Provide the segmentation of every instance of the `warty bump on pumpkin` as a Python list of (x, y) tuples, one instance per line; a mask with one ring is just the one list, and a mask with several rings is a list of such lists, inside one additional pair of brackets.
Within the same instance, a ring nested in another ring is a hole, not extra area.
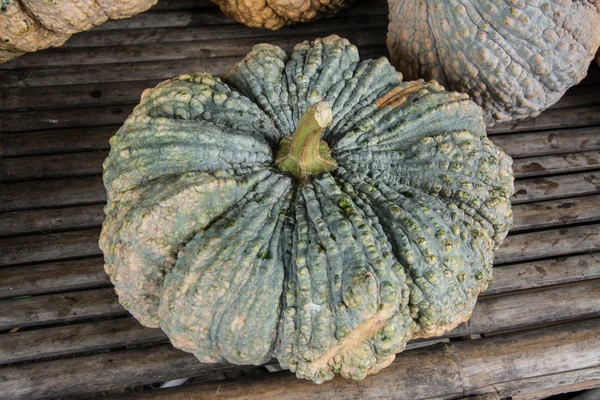
[(114, 19), (128, 18), (146, 10), (155, 4), (158, 0), (0, 0), (0, 63), (8, 61), (27, 52), (32, 52), (54, 46), (61, 46), (72, 34), (87, 30), (104, 22), (109, 18)]
[(491, 124), (499, 121), (516, 120), (537, 115), (560, 99), (566, 90), (583, 80), (600, 44), (600, 2), (587, 0), (388, 0), (390, 20), (387, 41), (392, 63), (409, 79), (434, 79), (446, 88), (469, 94), (476, 103), (483, 107), (486, 121)]
[(334, 14), (354, 0), (236, 0), (210, 0), (220, 6), (221, 10), (232, 17), (239, 22), (251, 27), (260, 28), (265, 28), (275, 30), (287, 25), (302, 22), (307, 22), (319, 17)]
[(434, 82), (405, 82), (386, 58), (360, 61), (357, 48), (338, 36), (300, 43), (288, 54), (276, 46), (260, 44), (221, 79), (205, 73), (185, 74), (145, 91), (139, 105), (111, 141), (111, 152), (104, 164), (104, 182), (109, 196), (100, 244), (105, 256), (105, 267), (124, 306), (145, 326), (162, 328), (176, 347), (192, 353), (202, 362), (262, 363), (273, 357), (299, 376), (323, 383), (336, 373), (358, 380), (388, 365), (411, 338), (438, 335), (469, 319), (479, 293), (486, 289), (491, 279), (494, 252), (512, 224), (510, 197), (513, 191), (512, 159), (487, 138), (481, 109), (464, 94), (448, 92)]

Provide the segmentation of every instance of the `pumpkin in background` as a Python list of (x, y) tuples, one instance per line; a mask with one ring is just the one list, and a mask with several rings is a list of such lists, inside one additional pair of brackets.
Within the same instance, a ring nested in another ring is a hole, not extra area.
[(476, 103), (483, 107), (486, 122), (491, 123), (535, 116), (559, 100), (567, 89), (577, 84), (584, 78), (600, 44), (600, 3), (586, 0), (467, 0), (388, 0), (390, 21), (387, 41), (392, 63), (409, 79), (434, 79), (446, 88), (469, 94)]
[(61, 46), (72, 34), (87, 30), (104, 22), (109, 18), (114, 19), (128, 18), (141, 12), (145, 11), (155, 4), (158, 0), (0, 0), (0, 64), (28, 52), (32, 52), (54, 46)]
[(386, 58), (360, 61), (357, 48), (338, 36), (298, 44), (288, 55), (276, 45), (260, 44), (221, 79), (205, 73), (185, 74), (145, 91), (139, 105), (111, 141), (111, 152), (104, 164), (104, 182), (109, 196), (100, 242), (109, 274), (123, 305), (145, 326), (162, 328), (176, 347), (195, 354), (200, 361), (258, 365), (276, 356), (282, 366), (318, 383), (332, 378), (335, 373), (358, 380), (388, 365), (411, 338), (438, 335), (469, 319), (479, 293), (486, 289), (491, 279), (493, 255), (513, 222), (509, 198), (513, 191), (512, 159), (487, 139), (482, 110), (464, 94), (446, 91), (435, 82), (405, 82)]
[(354, 0), (296, 0), (292, 1), (288, 0), (210, 0), (220, 6), (221, 10), (241, 23), (251, 27), (265, 28), (275, 30), (287, 25), (302, 22), (307, 22), (319, 17), (334, 14)]

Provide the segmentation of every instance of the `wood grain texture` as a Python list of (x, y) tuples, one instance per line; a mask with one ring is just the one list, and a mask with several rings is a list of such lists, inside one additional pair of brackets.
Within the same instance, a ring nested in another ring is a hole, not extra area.
[(513, 205), (513, 213), (515, 221), (511, 233), (527, 230), (545, 228), (560, 225), (568, 225), (576, 223), (581, 223), (593, 221), (600, 219), (600, 196), (596, 195), (589, 196), (522, 204)]
[(90, 323), (83, 323), (14, 333), (0, 336), (0, 364), (12, 363), (77, 353), (106, 349), (112, 349), (135, 345), (168, 343), (168, 338), (159, 328), (145, 328), (131, 317), (115, 319)]
[(496, 135), (491, 137), (492, 142), (503, 149), (509, 155), (514, 158), (518, 158), (549, 155), (556, 154), (562, 154), (600, 149), (600, 126), (579, 128), (551, 130), (547, 131), (513, 134)]
[[(557, 260), (528, 265), (523, 268), (516, 266), (498, 268), (496, 275), (500, 283), (477, 303), (470, 321), (445, 334), (444, 337), (452, 337), (512, 330), (578, 318), (600, 315), (600, 282), (593, 279), (600, 275), (600, 264), (596, 255), (575, 257), (564, 265)], [(123, 337), (127, 338), (129, 344), (140, 344), (164, 340), (163, 334), (146, 332), (137, 324), (131, 324), (102, 322), (98, 330), (115, 329), (114, 325), (121, 326), (124, 330), (121, 335), (111, 339), (101, 335), (94, 337), (81, 333), (93, 331), (97, 321), (84, 326), (69, 326), (30, 331), (0, 336), (0, 364), (37, 357), (49, 357), (54, 355), (84, 352), (100, 348), (113, 348), (122, 346)], [(127, 315), (126, 311), (119, 305), (111, 288), (104, 289), (9, 300), (9, 306), (27, 311), (25, 315), (0, 311), (0, 329), (9, 329), (23, 326), (52, 324), (104, 315)], [(42, 345), (34, 346), (35, 341), (44, 341), (46, 337), (56, 338), (56, 342), (46, 349)], [(574, 267), (580, 279), (588, 279), (578, 283), (564, 272), (570, 267)], [(508, 281), (516, 273), (527, 276), (521, 284)], [(566, 286), (545, 287), (542, 285), (565, 283), (573, 283)], [(514, 292), (532, 288), (543, 288), (533, 291)], [(44, 305), (37, 311), (33, 304)], [(19, 349), (13, 350), (20, 339)]]
[(3, 223), (0, 226), (0, 236), (6, 236), (28, 234), (45, 234), (60, 231), (78, 229), (96, 228), (100, 226), (104, 219), (104, 203), (94, 205), (26, 211), (21, 211), (6, 213), (1, 215)]
[(110, 150), (109, 140), (118, 130), (120, 126), (108, 126), (106, 127), (90, 128), (82, 129), (78, 128), (72, 129), (66, 129), (25, 132), (14, 134), (0, 133), (0, 157), (26, 156), (63, 153), (69, 153), (94, 150)]
[[(102, 174), (104, 161), (108, 155), (108, 151), (103, 150), (66, 154), (46, 155), (0, 159), (0, 182), (69, 177), (76, 177)], [(515, 159), (513, 165), (514, 176), (518, 179), (527, 177), (544, 176), (560, 173), (569, 173), (596, 169), (600, 168), (600, 151), (595, 150), (583, 152), (555, 155), (538, 156)]]
[(552, 257), (560, 255), (565, 255), (600, 250), (600, 224), (594, 224), (592, 225), (587, 225), (532, 232), (508, 236), (502, 246), (497, 250), (494, 262), (497, 264), (529, 260), (537, 258)]
[(98, 246), (98, 242), (100, 231), (99, 229), (90, 229), (70, 232), (55, 233), (44, 235), (34, 235), (0, 239), (0, 266), (4, 266), (28, 263), (32, 263), (80, 257), (100, 256), (102, 253)]
[(530, 289), (572, 283), (579, 281), (600, 279), (600, 253), (595, 253), (561, 257), (517, 264), (509, 264), (494, 268), (493, 281), (487, 291), (483, 293), (483, 297), (504, 293), (508, 293)]
[(520, 132), (526, 132), (542, 130), (555, 129), (565, 127), (573, 128), (578, 127), (600, 125), (600, 105), (594, 105), (592, 106), (576, 107), (570, 108), (548, 109), (537, 117), (514, 122), (500, 123), (486, 130), (491, 135), (498, 134)]
[[(503, 398), (512, 397), (516, 399), (554, 387), (556, 394), (561, 383), (561, 376), (565, 374), (564, 386), (577, 384), (583, 387), (596, 384), (599, 380), (597, 375), (600, 353), (599, 319), (482, 339), (453, 342), (423, 349), (410, 350), (398, 356), (390, 366), (360, 382), (356, 382), (338, 377), (321, 385), (317, 385), (298, 379), (289, 372), (274, 373), (258, 378), (191, 385), (136, 394), (132, 396), (117, 396), (123, 399), (182, 399), (197, 400), (242, 399), (247, 400), (271, 398), (286, 400), (312, 398), (377, 399), (388, 398), (392, 393), (394, 399), (401, 400), (432, 398), (441, 399), (453, 399), (496, 392)], [(581, 358), (570, 355), (581, 354)]]
[(217, 371), (235, 369), (231, 364), (202, 364), (191, 354), (175, 349), (169, 344), (165, 344), (146, 348), (111, 352), (109, 353), (8, 367), (0, 369), (0, 392), (9, 395), (11, 399), (26, 399), (61, 396), (133, 386), (204, 374)]
[[(254, 46), (265, 41), (263, 37), (252, 37), (244, 36), (233, 39), (163, 43), (155, 43), (87, 48), (77, 48), (59, 47), (43, 52), (31, 53), (14, 60), (14, 67), (23, 68), (37, 68), (49, 66), (82, 65), (116, 63), (134, 63), (148, 61), (168, 60), (182, 62), (189, 58), (208, 58), (235, 57), (242, 58), (251, 51)], [(306, 40), (312, 40), (316, 37), (323, 37), (336, 33), (344, 37), (352, 39), (355, 26), (340, 29), (338, 25), (319, 25), (322, 29), (312, 32), (306, 32), (302, 30), (295, 30), (286, 35), (271, 36), (268, 41), (272, 44), (280, 47), (286, 51), (291, 50), (296, 44)], [(362, 30), (360, 37), (355, 37), (354, 44), (361, 47), (385, 44), (386, 27), (379, 26), (373, 28)], [(13, 63), (0, 64), (0, 69), (5, 65)]]
[[(3, 223), (0, 227), (0, 236), (5, 236), (40, 233), (49, 233), (70, 230), (100, 227), (104, 219), (104, 203), (92, 205), (10, 212), (2, 214)], [(595, 195), (546, 201), (514, 205), (513, 210), (515, 223), (510, 232), (514, 233), (520, 231), (595, 221), (600, 219), (600, 196)]]
[(56, 293), (102, 287), (110, 287), (111, 283), (103, 268), (104, 261), (100, 256), (92, 258), (32, 265), (25, 267), (10, 267), (0, 269), (0, 298), (7, 298), (21, 296), (30, 296), (42, 294)]
[(95, 176), (91, 177), (44, 180), (27, 182), (10, 183), (0, 184), (0, 212), (5, 212), (40, 208), (59, 207), (101, 203), (106, 201), (106, 193), (101, 176)]
[(538, 178), (532, 178), (515, 181), (515, 192), (511, 200), (512, 204), (529, 203), (535, 201), (549, 200), (568, 197), (575, 197), (585, 195), (600, 193), (600, 172), (583, 172), (585, 173), (568, 174), (557, 176)]
[[(117, 63), (113, 61), (107, 64), (49, 67), (35, 69), (35, 73), (25, 70), (0, 70), (0, 81), (8, 86), (21, 87), (49, 86), (79, 84), (97, 84), (105, 82), (121, 82), (125, 80), (131, 80), (131, 76), (138, 80), (151, 80), (155, 79), (166, 80), (178, 75), (192, 71), (201, 71), (210, 73), (214, 75), (221, 75), (234, 65), (241, 58), (238, 56), (219, 58), (189, 58), (182, 62), (174, 63), (168, 60), (130, 63)], [(383, 44), (360, 48), (360, 54), (362, 59), (375, 58), (387, 55), (387, 47)]]
[(516, 178), (520, 178), (538, 176), (545, 176), (560, 173), (569, 173), (588, 170), (593, 170), (600, 167), (600, 151), (595, 150), (585, 152), (533, 157), (516, 159), (513, 163), (513, 170)]
[[(79, 257), (99, 256), (103, 254), (97, 244), (100, 232), (100, 228), (90, 229), (41, 235), (32, 235), (9, 238), (0, 238), (0, 266), (7, 266)], [(512, 235), (508, 236), (503, 244), (496, 253), (495, 263), (499, 264), (520, 261), (525, 261), (537, 258), (557, 256), (596, 250), (600, 249), (600, 224), (578, 226)]]
[(104, 289), (90, 290), (85, 291), (37, 296), (24, 298), (7, 299), (2, 301), (3, 306), (0, 310), (0, 330), (55, 323), (62, 323), (91, 318), (125, 316), (128, 312), (118, 303), (113, 287)]

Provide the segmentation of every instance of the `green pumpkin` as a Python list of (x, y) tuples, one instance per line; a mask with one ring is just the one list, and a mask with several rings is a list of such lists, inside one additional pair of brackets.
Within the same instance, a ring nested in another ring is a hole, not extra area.
[(536, 116), (559, 100), (566, 90), (583, 80), (600, 44), (600, 1), (580, 0), (541, 1), (537, 0), (421, 0), (388, 0), (390, 21), (387, 42), (392, 62), (408, 79), (434, 79), (446, 88), (466, 93), (484, 109), (484, 117), (488, 123), (515, 120)]
[(110, 276), (122, 303), (143, 325), (162, 328), (175, 346), (194, 354), (201, 362), (262, 363), (273, 357), (300, 377), (323, 383), (337, 374), (359, 380), (389, 364), (411, 338), (438, 335), (469, 319), (479, 293), (486, 289), (491, 279), (493, 255), (513, 222), (509, 198), (513, 191), (512, 159), (487, 139), (481, 109), (464, 94), (448, 92), (434, 82), (405, 82), (385, 58), (360, 61), (356, 47), (336, 35), (297, 45), (288, 55), (277, 46), (259, 45), (221, 79), (202, 73), (183, 75), (144, 92), (140, 103), (111, 142), (111, 152), (104, 165), (108, 202), (100, 243)]

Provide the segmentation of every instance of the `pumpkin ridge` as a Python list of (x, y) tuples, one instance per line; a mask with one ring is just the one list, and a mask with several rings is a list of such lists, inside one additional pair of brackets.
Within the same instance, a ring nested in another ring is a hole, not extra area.
[[(235, 315), (238, 308), (234, 301), (241, 293), (241, 289), (258, 270), (252, 264), (263, 246), (261, 244), (279, 234), (278, 223), (280, 212), (285, 209), (290, 188), (290, 180), (282, 175), (274, 174), (249, 193), (228, 212), (220, 217), (210, 228), (196, 235), (181, 252), (175, 266), (165, 278), (159, 312), (162, 327), (176, 347), (192, 352), (203, 362), (224, 360), (245, 364), (264, 362), (274, 341), (275, 326), (279, 318), (278, 305), (279, 294), (273, 290), (261, 300), (271, 305), (266, 308), (260, 307), (263, 316), (270, 315), (272, 328), (268, 329), (269, 335), (260, 335), (262, 329), (269, 328), (266, 320), (262, 320), (261, 330), (255, 324), (243, 324), (222, 325), (223, 321)], [(283, 280), (283, 271), (277, 267), (277, 253), (270, 257), (264, 257), (260, 262), (270, 265), (268, 269), (273, 271), (270, 285)], [(244, 223), (247, 219), (262, 229), (249, 240), (243, 239), (251, 233), (251, 227)], [(258, 343), (248, 343), (238, 348), (234, 339), (243, 340), (249, 338)], [(231, 346), (219, 346), (219, 340), (231, 344)], [(242, 310), (248, 313), (247, 305), (241, 304)]]

